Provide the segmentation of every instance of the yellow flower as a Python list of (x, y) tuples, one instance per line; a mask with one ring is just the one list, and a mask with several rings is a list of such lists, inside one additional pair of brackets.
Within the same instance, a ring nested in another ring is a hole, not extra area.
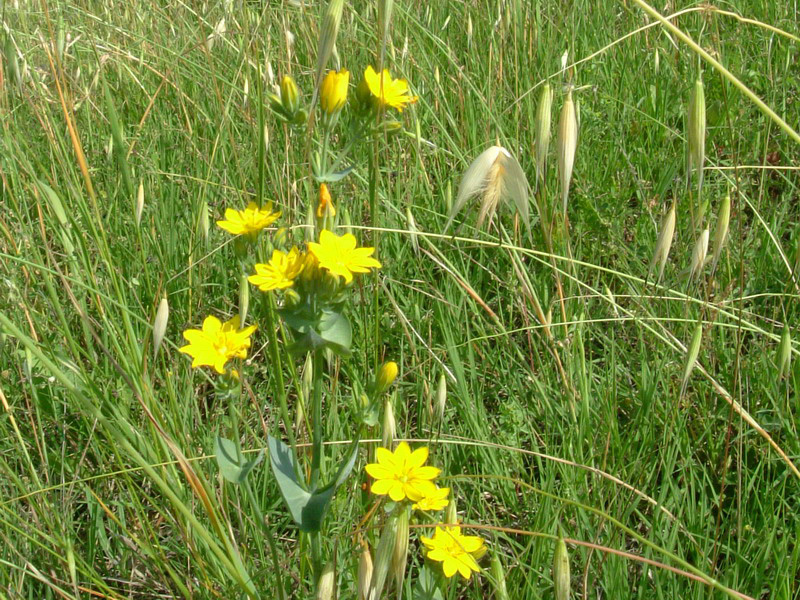
[(424, 511), (439, 511), (446, 507), (449, 503), (447, 497), (451, 489), (446, 487), (442, 488), (437, 487), (433, 493), (426, 496), (416, 503), (412, 505), (412, 509)]
[(403, 79), (392, 79), (388, 69), (384, 69), (380, 75), (374, 70), (372, 66), (368, 66), (364, 75), (364, 79), (371, 93), (378, 101), (383, 106), (388, 106), (396, 109), (401, 112), (408, 104), (417, 102), (418, 97), (410, 95), (407, 81)]
[(370, 256), (374, 253), (374, 248), (356, 248), (357, 242), (355, 237), (349, 233), (342, 236), (338, 236), (327, 230), (322, 230), (319, 243), (309, 242), (308, 246), (311, 254), (315, 256), (321, 267), (326, 269), (332, 274), (343, 277), (348, 284), (353, 280), (353, 273), (368, 273), (370, 268), (380, 268), (382, 264)]
[(321, 85), (320, 98), (320, 103), (322, 108), (327, 114), (331, 115), (339, 111), (344, 105), (346, 101), (350, 76), (349, 71), (343, 69), (339, 71), (328, 71)]
[(288, 254), (278, 250), (274, 250), (269, 264), (255, 264), (256, 274), (249, 276), (247, 281), (258, 286), (261, 291), (269, 291), (277, 289), (285, 289), (292, 286), (296, 278), (304, 268), (305, 258), (294, 246)]
[(377, 448), (376, 453), (377, 463), (366, 465), (365, 470), (376, 481), (372, 484), (371, 491), (377, 495), (388, 495), (393, 501), (398, 502), (407, 498), (413, 502), (417, 502), (435, 493), (436, 487), (432, 480), (439, 475), (440, 469), (430, 466), (423, 466), (428, 456), (428, 447), (421, 447), (412, 452), (406, 442), (401, 442), (393, 453), (385, 448)]
[(213, 367), (219, 374), (225, 374), (225, 364), (232, 358), (246, 358), (247, 352), (251, 345), (250, 337), (256, 329), (256, 324), (240, 330), (240, 319), (238, 315), (223, 324), (215, 317), (209, 316), (203, 321), (202, 330), (191, 329), (183, 332), (183, 336), (190, 343), (178, 350), (193, 357), (192, 367), (208, 366)]
[(485, 550), (484, 540), (477, 536), (462, 535), (460, 526), (442, 527), (437, 526), (433, 538), (421, 537), (422, 542), (428, 550), (427, 557), (431, 560), (443, 563), (443, 570), (446, 577), (452, 577), (457, 571), (466, 579), (470, 579), (472, 572), (479, 572), (480, 569), (473, 554), (483, 554)]
[(272, 204), (268, 203), (264, 208), (259, 208), (255, 202), (250, 202), (244, 210), (238, 211), (230, 208), (225, 211), (225, 220), (216, 221), (218, 226), (228, 232), (235, 235), (250, 234), (256, 234), (266, 227), (270, 225), (280, 217), (281, 213), (272, 211)]

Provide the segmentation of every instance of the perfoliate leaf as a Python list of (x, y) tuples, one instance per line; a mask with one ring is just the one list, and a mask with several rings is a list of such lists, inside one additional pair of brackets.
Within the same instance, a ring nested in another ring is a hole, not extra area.
[(227, 481), (235, 484), (239, 484), (243, 482), (251, 471), (256, 466), (263, 460), (264, 454), (263, 448), (256, 457), (250, 460), (245, 460), (244, 456), (239, 454), (233, 441), (217, 435), (215, 441), (215, 448), (216, 460), (222, 475)]

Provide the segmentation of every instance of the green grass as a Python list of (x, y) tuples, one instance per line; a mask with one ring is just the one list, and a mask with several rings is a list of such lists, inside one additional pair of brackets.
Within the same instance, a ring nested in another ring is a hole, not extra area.
[[(722, 76), (703, 65), (708, 124), (704, 197), (712, 233), (719, 202), (732, 189), (732, 229), (716, 273), (691, 286), (683, 279), (696, 237), (689, 218), (699, 201), (685, 184), (685, 116), (699, 61), (692, 51), (657, 25), (620, 41), (572, 70), (581, 131), (569, 204), (569, 235), (558, 229), (550, 255), (532, 204), (532, 236), (502, 207), (492, 229), (476, 230), (474, 202), (458, 216), (458, 237), (440, 236), (462, 174), (474, 157), (497, 141), (511, 151), (534, 182), (534, 122), (539, 85), (549, 77), (554, 91), (553, 132), (545, 196), (548, 206), (560, 207), (554, 139), (566, 81), (560, 70), (562, 53), (576, 62), (649, 23), (633, 2), (440, 1), (395, 3), (387, 62), (421, 97), (401, 118), (409, 133), (391, 138), (378, 155), (379, 256), (378, 313), (373, 304), (374, 280), (366, 278), (353, 295), (354, 350), (326, 404), (325, 439), (347, 441), (354, 436), (351, 389), (372, 376), (377, 357), (401, 364), (394, 405), (400, 437), (431, 441), (431, 458), (454, 491), (460, 514), (501, 558), (513, 599), (552, 598), (553, 534), (596, 545), (569, 544), (575, 598), (723, 598), (723, 594), (688, 577), (605, 551), (610, 548), (687, 571), (686, 564), (751, 598), (800, 599), (799, 477), (728, 400), (739, 403), (793, 463), (798, 463), (798, 371), (778, 379), (778, 344), (785, 323), (797, 340), (798, 146)], [(0, 596), (10, 598), (240, 598), (245, 570), (262, 598), (276, 598), (276, 578), (265, 535), (245, 492), (221, 479), (213, 453), (217, 433), (231, 437), (227, 403), (214, 395), (213, 377), (190, 369), (181, 334), (208, 314), (232, 316), (238, 307), (237, 268), (230, 237), (213, 225), (225, 210), (264, 195), (283, 210), (282, 224), (301, 226), (316, 198), (303, 131), (290, 131), (267, 113), (266, 159), (259, 165), (259, 76), (293, 74), (310, 101), (321, 12), (316, 3), (248, 2), (200, 3), (6, 2), (0, 12), (5, 31), (0, 116)], [(767, 28), (710, 11), (690, 10), (674, 21), (798, 130), (798, 43)], [(252, 289), (250, 315), (261, 323), (239, 406), (242, 446), (262, 449), (279, 415), (273, 387), (280, 368), (294, 401), (289, 365), (273, 365), (264, 324), (265, 296)], [(288, 515), (267, 461), (248, 480), (274, 537), (290, 597), (308, 597), (311, 574), (307, 544)], [(356, 530), (373, 500), (362, 492), (368, 440), (354, 472), (337, 494), (324, 531), (327, 554), (337, 557), (340, 598), (354, 598)], [(379, 50), (374, 3), (347, 2), (337, 44), (339, 60), (357, 79)], [(369, 146), (355, 150), (356, 172), (330, 188), (359, 239), (376, 239), (370, 227)], [(790, 3), (735, 0), (720, 7), (798, 36), (796, 11)], [(661, 286), (645, 282), (662, 214), (678, 200), (676, 236)], [(489, 566), (478, 579), (447, 586), (445, 599), (493, 597)], [(152, 360), (152, 321), (162, 295), (168, 294), (171, 318), (160, 354)], [(698, 364), (681, 396), (685, 352), (699, 319), (704, 325)], [(442, 373), (448, 381), (445, 422), (433, 428), (428, 410)], [(140, 182), (146, 194), (141, 228), (134, 223), (134, 200)], [(405, 216), (409, 208), (422, 234), (415, 253)], [(424, 562), (413, 535), (409, 584)], [(224, 17), (226, 29), (209, 50), (204, 42)], [(553, 317), (548, 333), (538, 318), (535, 299)], [(187, 471), (199, 477), (206, 497), (189, 483)], [(212, 222), (206, 240), (202, 225), (206, 205)], [(555, 273), (564, 289), (563, 312)]]

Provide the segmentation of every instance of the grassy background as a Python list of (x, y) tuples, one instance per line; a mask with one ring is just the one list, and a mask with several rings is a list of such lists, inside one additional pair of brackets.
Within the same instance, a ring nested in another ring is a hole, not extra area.
[[(729, 241), (716, 274), (690, 286), (682, 277), (694, 244), (685, 179), (685, 116), (698, 58), (655, 26), (637, 33), (574, 68), (581, 132), (569, 208), (571, 261), (562, 235), (552, 260), (545, 251), (536, 216), (530, 238), (502, 208), (498, 220), (522, 250), (498, 245), (498, 230), (476, 231), (474, 211), (465, 210), (459, 238), (421, 237), (418, 254), (412, 246), (404, 213), (410, 208), (421, 231), (440, 234), (461, 174), (474, 156), (497, 140), (515, 154), (533, 182), (534, 117), (539, 84), (548, 77), (555, 91), (553, 136), (564, 93), (559, 59), (566, 49), (572, 63), (648, 24), (631, 2), (442, 1), (396, 3), (389, 60), (393, 72), (408, 78), (421, 101), (402, 116), (410, 134), (392, 138), (380, 156), (380, 226), (395, 230), (381, 235), (381, 356), (402, 364), (395, 409), (402, 435), (414, 439), (433, 436), (428, 408), (442, 373), (448, 380), (447, 412), (431, 457), (452, 479), (461, 517), (468, 523), (565, 536), (680, 566), (658, 550), (644, 545), (589, 507), (604, 512), (660, 547), (751, 598), (799, 598), (798, 478), (718, 391), (725, 388), (795, 462), (798, 456), (796, 370), (780, 381), (776, 364), (779, 335), (797, 319), (797, 147), (713, 71), (704, 71), (708, 115), (706, 196), (711, 227), (720, 201), (737, 180)], [(4, 49), (0, 111), (0, 593), (7, 598), (68, 598), (241, 597), (231, 565), (232, 539), (263, 597), (274, 597), (275, 579), (259, 527), (237, 490), (220, 480), (212, 455), (214, 435), (226, 432), (228, 407), (213, 397), (211, 382), (176, 351), (183, 331), (209, 314), (235, 314), (238, 290), (230, 238), (212, 225), (227, 207), (240, 207), (260, 192), (258, 85), (291, 72), (310, 99), (320, 11), (317, 2), (80, 2), (3, 4)], [(682, 3), (672, 9), (691, 9), (676, 20), (794, 127), (798, 128), (798, 42), (730, 16)], [(583, 598), (703, 598), (721, 595), (686, 577), (601, 551), (570, 545), (574, 593)], [(284, 224), (302, 224), (314, 194), (302, 136), (268, 118), (263, 190), (284, 212)], [(504, 564), (513, 598), (552, 598), (552, 541), (543, 536), (484, 530)], [(371, 376), (375, 349), (370, 302), (355, 300), (356, 348), (327, 412), (327, 439), (350, 439), (349, 378)], [(360, 492), (364, 460), (336, 499), (325, 533), (339, 556), (341, 598), (353, 597), (353, 535), (370, 501)], [(268, 392), (275, 372), (261, 334), (242, 404), (244, 446), (261, 448), (277, 411)], [(262, 465), (252, 476), (259, 502), (275, 532), (285, 570), (298, 590), (310, 571), (269, 469)], [(375, 7), (356, 0), (346, 6), (337, 48), (341, 65), (358, 74), (376, 55)], [(643, 284), (661, 216), (673, 199), (678, 201), (677, 234), (662, 287)], [(355, 174), (333, 188), (334, 200), (355, 224), (368, 222), (367, 149), (361, 149)], [(798, 14), (791, 3), (734, 0), (724, 8), (796, 34)], [(681, 397), (684, 351), (699, 318), (705, 322), (699, 360), (709, 376), (695, 372)], [(165, 346), (153, 362), (150, 325), (162, 294), (168, 294), (171, 311)], [(492, 597), (487, 574), (469, 585), (450, 585), (448, 599)], [(553, 142), (544, 201), (559, 205)], [(538, 320), (532, 297), (552, 312), (551, 338)], [(140, 182), (146, 199), (140, 228), (134, 224), (134, 202)], [(558, 268), (566, 297), (562, 314), (553, 274)], [(206, 497), (187, 483), (186, 471), (202, 479)], [(179, 466), (166, 436), (188, 457)], [(207, 239), (202, 230), (206, 206), (212, 223)], [(258, 316), (260, 299), (254, 291), (251, 314)], [(412, 550), (413, 574), (422, 559)]]

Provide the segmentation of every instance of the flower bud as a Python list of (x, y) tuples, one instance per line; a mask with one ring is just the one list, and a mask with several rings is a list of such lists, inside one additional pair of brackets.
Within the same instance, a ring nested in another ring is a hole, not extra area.
[(318, 230), (326, 229), (333, 230), (334, 226), (334, 219), (336, 212), (328, 187), (325, 183), (321, 183), (319, 193), (319, 199), (316, 212)]
[(376, 393), (380, 394), (388, 390), (389, 388), (395, 380), (398, 374), (398, 366), (396, 362), (390, 361), (382, 365), (377, 375), (375, 386)]
[(368, 600), (368, 594), (373, 572), (373, 565), (372, 556), (368, 544), (362, 541), (362, 548), (359, 560), (357, 588), (357, 600)]
[(317, 600), (332, 600), (335, 584), (335, 571), (332, 563), (328, 562), (324, 567), (319, 579), (317, 589)]
[(321, 85), (320, 100), (320, 104), (323, 111), (329, 115), (337, 113), (342, 109), (346, 102), (350, 75), (349, 71), (343, 69), (339, 71), (328, 71)]
[(281, 103), (287, 114), (293, 117), (297, 112), (299, 108), (299, 90), (295, 81), (291, 76), (285, 75), (281, 82)]
[(373, 106), (372, 95), (365, 78), (362, 78), (357, 87), (355, 95), (356, 109), (360, 112), (368, 112)]
[(566, 544), (563, 538), (559, 537), (554, 554), (553, 578), (556, 600), (568, 600), (570, 591), (570, 567)]
[(382, 432), (382, 447), (390, 449), (396, 437), (396, 424), (393, 409), (392, 397), (387, 397), (384, 407), (384, 414)]
[(391, 571), (395, 581), (397, 591), (402, 589), (405, 576), (409, 542), (409, 510), (403, 509), (397, 517), (395, 541), (392, 558)]

